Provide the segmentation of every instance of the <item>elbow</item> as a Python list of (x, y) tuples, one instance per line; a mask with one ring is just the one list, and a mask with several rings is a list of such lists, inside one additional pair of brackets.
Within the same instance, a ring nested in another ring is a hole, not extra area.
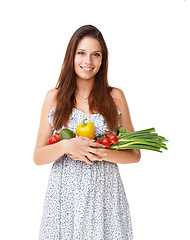
[(135, 153), (136, 157), (136, 163), (138, 163), (140, 161), (141, 157), (141, 153), (140, 149), (136, 149)]
[(138, 163), (140, 161), (141, 157), (141, 153), (140, 149), (128, 149), (126, 150), (127, 154), (127, 155), (125, 159), (125, 163)]
[(39, 166), (41, 165), (38, 160), (38, 158), (36, 152), (37, 151), (34, 151), (33, 156), (33, 160), (36, 165)]
[(40, 162), (34, 161), (34, 163), (38, 166), (42, 165), (38, 163)]
[(38, 166), (40, 165), (38, 161), (34, 158), (33, 159), (34, 163)]

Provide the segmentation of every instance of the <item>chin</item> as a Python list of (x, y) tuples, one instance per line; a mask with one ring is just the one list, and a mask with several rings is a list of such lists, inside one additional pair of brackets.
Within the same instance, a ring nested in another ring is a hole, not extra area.
[(95, 76), (95, 74), (91, 75), (87, 74), (89, 75), (85, 74), (76, 74), (80, 79), (89, 80), (94, 78)]

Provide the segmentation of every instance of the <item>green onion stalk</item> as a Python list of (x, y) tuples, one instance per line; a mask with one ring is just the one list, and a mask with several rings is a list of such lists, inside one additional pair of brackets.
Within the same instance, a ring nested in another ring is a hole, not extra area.
[(125, 129), (126, 128), (121, 127), (118, 129), (118, 133), (117, 135), (118, 139), (118, 143), (117, 144), (113, 144), (108, 148), (110, 149), (117, 150), (136, 149), (144, 149), (153, 151), (162, 152), (161, 149), (162, 149), (169, 150), (164, 142), (168, 141), (165, 137), (161, 136), (160, 136), (155, 132), (155, 128), (151, 128), (138, 131), (130, 132)]

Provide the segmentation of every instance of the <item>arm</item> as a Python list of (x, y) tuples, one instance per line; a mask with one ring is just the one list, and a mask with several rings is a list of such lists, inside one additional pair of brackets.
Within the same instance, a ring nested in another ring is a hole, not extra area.
[(56, 89), (52, 89), (46, 94), (44, 102), (42, 107), (41, 114), (40, 123), (37, 138), (35, 147), (33, 155), (33, 159), (34, 161), (37, 165), (46, 164), (50, 163), (62, 156), (64, 153), (64, 148), (62, 149), (58, 143), (53, 145), (49, 145), (47, 144), (47, 140), (50, 136), (51, 138), (52, 130), (53, 130), (47, 119), (50, 110), (55, 104)]
[[(128, 131), (133, 132), (134, 130), (132, 123), (128, 106), (124, 93), (119, 89), (114, 87), (111, 93), (111, 94), (116, 105), (116, 106), (120, 111), (122, 113), (120, 117), (120, 122), (121, 126), (128, 130)], [(136, 163), (140, 161), (141, 154), (140, 150), (137, 149), (125, 150), (120, 151), (116, 150), (105, 149), (105, 153), (108, 155), (102, 158), (106, 161), (107, 161), (124, 164), (131, 163)]]
[(41, 165), (51, 163), (62, 156), (64, 154), (71, 154), (79, 157), (76, 159), (90, 163), (94, 160), (98, 160), (102, 159), (102, 155), (104, 154), (104, 150), (102, 145), (94, 142), (89, 139), (81, 137), (61, 141), (57, 143), (50, 145), (47, 144), (47, 139), (51, 136), (53, 128), (48, 121), (47, 117), (51, 109), (55, 104), (55, 98), (57, 91), (55, 88), (47, 93), (42, 107), (40, 123), (37, 138), (35, 147), (33, 155), (33, 159), (36, 165)]
[(122, 151), (106, 149), (104, 150), (106, 155), (106, 156), (103, 157), (103, 160), (115, 163), (126, 164), (132, 163), (136, 163), (140, 161), (140, 155), (141, 157), (140, 150), (136, 149), (120, 150)]

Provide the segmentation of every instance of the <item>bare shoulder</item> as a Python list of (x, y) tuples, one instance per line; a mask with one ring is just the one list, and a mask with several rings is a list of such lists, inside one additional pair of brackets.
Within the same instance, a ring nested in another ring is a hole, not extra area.
[(46, 94), (46, 97), (50, 102), (51, 100), (54, 104), (56, 102), (56, 98), (58, 91), (58, 90), (54, 88), (54, 89), (49, 90)]
[(124, 93), (121, 89), (117, 88), (113, 87), (115, 88), (112, 88), (111, 95), (117, 107), (121, 104), (122, 104), (122, 102), (126, 100), (125, 97)]
[(50, 109), (54, 106), (56, 105), (56, 98), (58, 91), (57, 89), (52, 89), (50, 90), (46, 93), (46, 94), (44, 102), (45, 105), (49, 107), (47, 108)]
[(56, 89), (52, 89), (50, 90), (46, 93), (42, 108), (42, 114), (44, 114), (45, 116), (50, 113), (49, 112), (56, 104), (56, 98), (58, 90)]

